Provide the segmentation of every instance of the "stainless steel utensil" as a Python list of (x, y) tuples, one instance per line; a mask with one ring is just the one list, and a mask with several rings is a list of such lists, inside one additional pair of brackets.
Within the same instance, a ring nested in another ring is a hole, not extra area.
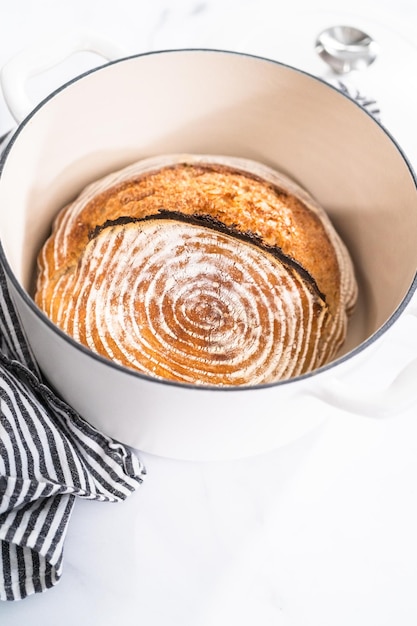
[(356, 101), (377, 119), (380, 119), (380, 109), (376, 100), (363, 94), (354, 86), (345, 80), (341, 80), (338, 76), (365, 69), (375, 61), (379, 52), (379, 45), (370, 35), (355, 27), (338, 25), (324, 29), (317, 37), (315, 45), (315, 51), (337, 76), (335, 80), (328, 80), (344, 93)]
[(379, 52), (379, 45), (372, 37), (360, 29), (350, 26), (346, 26), (341, 25), (327, 28), (318, 35), (315, 46), (317, 54), (338, 74), (346, 74), (354, 70), (358, 70), (365, 69), (375, 61)]

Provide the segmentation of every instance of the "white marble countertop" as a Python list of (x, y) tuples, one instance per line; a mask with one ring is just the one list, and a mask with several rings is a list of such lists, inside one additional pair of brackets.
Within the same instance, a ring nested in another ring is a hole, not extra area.
[[(244, 460), (212, 463), (182, 462), (139, 453), (149, 472), (139, 491), (123, 504), (113, 505), (77, 500), (66, 541), (63, 578), (56, 588), (16, 603), (0, 603), (1, 626), (44, 626), (61, 625), (113, 626), (122, 622), (152, 626), (221, 626), (231, 624), (273, 626), (414, 626), (417, 622), (417, 408), (385, 421), (339, 414), (306, 437), (271, 453)], [(1, 0), (0, 65), (36, 40), (69, 29), (90, 28), (124, 46), (127, 54), (177, 47), (220, 47), (269, 56), (323, 76), (326, 68), (313, 56), (312, 43), (321, 26), (350, 21), (354, 25), (364, 25), (382, 41), (381, 60), (359, 78), (360, 85), (380, 101), (384, 122), (407, 152), (412, 164), (417, 164), (417, 143), (412, 84), (417, 53), (413, 41), (417, 36), (417, 6), (413, 0), (358, 2), (293, 0), (290, 7), (275, 0), (120, 0), (116, 3), (94, 0), (73, 0), (65, 2)], [(407, 317), (390, 332), (378, 354), (378, 366), (396, 369), (417, 354), (416, 321)], [(15, 124), (0, 95), (0, 136)], [(54, 88), (57, 77), (53, 73), (37, 92)], [(75, 63), (60, 70), (69, 79)], [(77, 60), (77, 69), (91, 60)]]

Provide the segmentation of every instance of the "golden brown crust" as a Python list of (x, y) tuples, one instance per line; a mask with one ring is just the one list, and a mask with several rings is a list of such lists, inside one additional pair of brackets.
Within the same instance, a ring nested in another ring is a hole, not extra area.
[[(144, 231), (160, 234), (163, 222), (165, 228), (171, 220), (165, 218), (179, 213), (193, 220), (181, 230), (181, 236), (189, 238), (197, 235), (191, 228), (196, 219), (212, 218), (215, 232), (217, 223), (225, 227), (224, 237), (242, 235), (242, 247), (237, 254), (266, 255), (271, 266), (268, 271), (278, 273), (277, 263), (283, 263), (287, 272), (306, 282), (310, 295), (301, 307), (307, 320), (309, 307), (315, 308), (320, 323), (316, 330), (321, 336), (313, 341), (300, 373), (323, 364), (324, 360), (332, 357), (346, 334), (346, 316), (356, 299), (356, 290), (351, 263), (344, 247), (321, 208), (304, 191), (271, 170), (253, 162), (221, 157), (188, 156), (169, 158), (158, 165), (158, 159), (137, 168), (128, 168), (127, 173), (108, 177), (87, 189), (76, 201), (60, 213), (55, 223), (52, 235), (40, 253), (36, 301), (58, 325), (61, 312), (70, 304), (63, 305), (63, 299), (74, 300), (74, 289), (69, 291), (63, 278), (79, 271), (80, 263), (89, 248), (91, 255), (96, 254), (105, 234), (116, 233), (120, 240), (129, 236), (132, 230), (142, 238)], [(223, 381), (214, 377), (199, 382), (218, 384), (246, 384), (249, 376)], [(155, 375), (182, 380), (168, 374), (162, 365), (153, 369)], [(214, 245), (229, 245), (217, 233), (207, 250), (212, 250)], [(120, 355), (116, 360), (132, 367), (132, 359), (124, 361)], [(91, 342), (94, 347), (101, 343), (97, 334)], [(159, 229), (155, 227), (153, 216), (160, 220)], [(108, 355), (109, 349), (102, 345), (101, 352)], [(88, 345), (87, 339), (81, 336), (80, 341)], [(317, 289), (312, 297), (312, 284)], [(314, 306), (307, 300), (313, 297)], [(181, 368), (187, 367), (187, 363), (182, 363)], [(210, 369), (207, 361), (204, 367)]]

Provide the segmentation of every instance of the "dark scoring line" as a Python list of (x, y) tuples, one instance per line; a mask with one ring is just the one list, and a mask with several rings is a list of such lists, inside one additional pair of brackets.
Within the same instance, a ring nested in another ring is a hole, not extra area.
[(122, 216), (114, 220), (107, 220), (102, 224), (97, 226), (89, 232), (89, 241), (93, 240), (104, 230), (110, 227), (154, 220), (164, 220), (179, 221), (198, 226), (202, 226), (222, 233), (256, 246), (279, 260), (285, 265), (298, 272), (301, 277), (306, 280), (308, 284), (325, 304), (326, 302), (326, 297), (319, 289), (315, 280), (306, 269), (291, 257), (285, 254), (279, 246), (270, 246), (264, 243), (259, 235), (248, 231), (240, 231), (236, 225), (228, 226), (216, 218), (206, 214), (186, 214), (176, 211), (171, 211), (163, 209), (159, 209), (158, 213), (153, 214), (138, 218), (127, 216)]

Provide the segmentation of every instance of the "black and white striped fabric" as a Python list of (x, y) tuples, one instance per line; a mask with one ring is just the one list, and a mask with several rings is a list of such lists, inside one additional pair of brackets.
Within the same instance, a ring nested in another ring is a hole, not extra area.
[(43, 382), (24, 336), (8, 291), (3, 269), (0, 265), (0, 600), (18, 600), (53, 587), (60, 579), (63, 567), (63, 547), (69, 521), (76, 497), (111, 502), (122, 501), (138, 488), (146, 471), (137, 457), (123, 445), (96, 431), (53, 393)]
[(355, 101), (372, 115), (376, 119), (381, 122), (381, 111), (378, 102), (373, 98), (365, 95), (360, 92), (355, 86), (351, 84), (346, 81), (336, 80), (330, 80), (329, 83), (333, 85), (343, 93)]

